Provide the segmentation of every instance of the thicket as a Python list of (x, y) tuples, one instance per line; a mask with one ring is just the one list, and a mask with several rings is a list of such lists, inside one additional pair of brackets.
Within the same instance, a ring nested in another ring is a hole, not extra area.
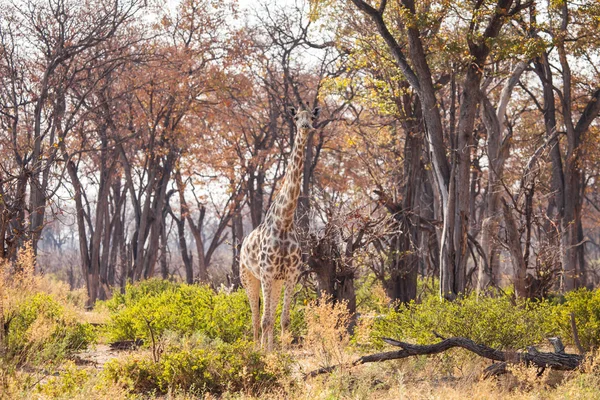
[(459, 336), (471, 339), (478, 343), (501, 349), (522, 349), (527, 346), (542, 343), (547, 337), (560, 336), (566, 344), (574, 345), (573, 328), (570, 317), (572, 313), (582, 347), (587, 350), (597, 347), (600, 342), (600, 290), (581, 289), (550, 300), (531, 300), (515, 298), (514, 293), (510, 291), (482, 297), (472, 293), (452, 302), (442, 299), (430, 288), (422, 288), (423, 292), (420, 301), (413, 301), (407, 304), (393, 304), (382, 311), (381, 301), (373, 300), (365, 303), (362, 325), (367, 327), (368, 334), (355, 338), (354, 342), (369, 347), (381, 348), (384, 344), (381, 338), (388, 337), (420, 344), (430, 344), (441, 340), (438, 336), (447, 337)]
[(24, 297), (18, 304), (4, 315), (5, 326), (4, 346), (4, 363), (20, 366), (27, 364), (32, 364), (36, 365), (45, 362), (61, 360), (71, 355), (73, 352), (86, 349), (94, 341), (96, 336), (93, 328), (90, 324), (77, 322), (77, 317), (51, 296), (45, 293), (34, 293)]
[[(109, 341), (134, 340), (142, 339), (148, 346), (152, 341), (152, 334), (157, 338), (169, 332), (185, 336), (196, 334), (201, 334), (211, 339), (218, 339), (227, 343), (232, 343), (238, 340), (248, 340), (252, 338), (251, 312), (245, 291), (241, 290), (230, 292), (213, 290), (208, 285), (192, 285), (156, 279), (153, 279), (127, 286), (123, 294), (117, 293), (109, 300), (98, 306), (107, 308), (110, 313), (110, 320), (105, 331)], [(302, 309), (295, 306), (291, 313), (291, 330), (294, 335), (300, 335), (304, 329)]]
[[(113, 361), (106, 366), (105, 377), (130, 392), (145, 394), (152, 393), (161, 394), (181, 391), (195, 394), (210, 393), (217, 394), (240, 391), (257, 395), (278, 385), (282, 377), (290, 376), (291, 360), (278, 353), (268, 355), (255, 351), (251, 343), (250, 312), (245, 294), (241, 291), (229, 293), (215, 291), (208, 287), (152, 280), (127, 287), (125, 291), (104, 304), (112, 314), (106, 333), (113, 339), (144, 339), (147, 347), (159, 347), (159, 352)], [(358, 293), (359, 322), (351, 341), (342, 325), (349, 320), (349, 315), (338, 305), (302, 298), (295, 302), (293, 309), (300, 340), (308, 352), (312, 350), (321, 367), (349, 361), (349, 346), (359, 352), (384, 346), (381, 337), (388, 337), (423, 344), (439, 342), (437, 335), (446, 337), (461, 336), (492, 347), (504, 349), (519, 349), (544, 342), (547, 337), (560, 335), (565, 343), (572, 344), (571, 312), (575, 318), (582, 344), (587, 348), (595, 346), (600, 336), (600, 291), (580, 290), (552, 300), (533, 301), (517, 299), (512, 292), (499, 292), (489, 296), (467, 295), (453, 302), (440, 299), (433, 284), (420, 281), (419, 300), (406, 304), (390, 304), (382, 287), (373, 280), (366, 279)]]
[(2, 366), (12, 365), (21, 366), (27, 364), (36, 364), (64, 358), (76, 351), (85, 349), (95, 341), (96, 335), (91, 324), (81, 322), (74, 303), (76, 299), (68, 292), (66, 285), (55, 282), (46, 277), (34, 276), (34, 257), (30, 247), (21, 252), (14, 266), (7, 263), (0, 265), (0, 325), (2, 329), (0, 333), (0, 362)]
[(104, 303), (111, 315), (107, 329), (108, 339), (113, 341), (142, 339), (148, 345), (151, 341), (151, 336), (160, 337), (168, 331), (183, 335), (201, 333), (209, 338), (216, 339), (229, 343), (251, 335), (251, 313), (244, 293), (240, 291), (230, 293), (216, 292), (209, 287), (175, 283), (167, 281), (153, 279), (134, 285), (128, 285), (124, 294), (115, 293), (114, 297)]
[(540, 342), (553, 332), (550, 321), (552, 305), (547, 302), (516, 301), (512, 298), (505, 295), (494, 297), (478, 297), (474, 294), (452, 302), (441, 299), (437, 296), (428, 296), (419, 303), (399, 304), (389, 309), (387, 313), (374, 318), (371, 336), (373, 345), (382, 345), (381, 337), (399, 338), (399, 340), (408, 340), (420, 344), (427, 344), (440, 341), (436, 334), (445, 337), (464, 337), (492, 347), (517, 349)]
[(570, 316), (573, 314), (580, 342), (584, 350), (598, 349), (600, 345), (600, 289), (590, 290), (584, 289), (580, 289), (572, 292), (567, 292), (561, 302), (553, 307), (550, 315), (551, 327), (554, 332), (570, 343), (574, 343), (573, 331), (570, 322)]
[[(478, 296), (472, 293), (452, 302), (440, 299), (431, 283), (420, 282), (420, 299), (406, 304), (388, 304), (384, 289), (376, 283), (365, 281), (365, 289), (358, 292), (359, 325), (368, 328), (368, 335), (364, 336), (364, 329), (358, 329), (353, 342), (357, 344), (378, 347), (384, 346), (381, 337), (390, 337), (426, 345), (439, 340), (436, 334), (446, 337), (461, 336), (489, 346), (507, 349), (517, 349), (542, 342), (549, 336), (560, 336), (565, 343), (574, 344), (570, 314), (574, 316), (581, 343), (586, 350), (600, 345), (600, 290), (581, 289), (551, 300), (528, 300), (515, 298), (512, 292), (499, 292), (489, 296)], [(184, 336), (198, 334), (227, 343), (252, 339), (251, 315), (246, 296), (242, 290), (232, 292), (216, 291), (207, 286), (200, 286), (156, 280), (151, 280), (128, 286), (123, 294), (117, 294), (104, 304), (112, 315), (105, 331), (110, 340), (143, 340), (149, 347), (153, 334), (157, 339), (169, 332)], [(293, 334), (300, 340), (306, 334), (305, 307), (309, 299), (301, 298), (296, 301), (292, 309)]]

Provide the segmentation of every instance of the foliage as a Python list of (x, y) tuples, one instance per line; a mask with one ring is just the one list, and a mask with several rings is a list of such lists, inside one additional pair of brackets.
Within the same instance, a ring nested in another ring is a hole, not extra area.
[(45, 397), (54, 399), (62, 397), (70, 397), (79, 390), (81, 386), (90, 379), (90, 373), (83, 369), (78, 368), (74, 363), (71, 362), (66, 364), (65, 368), (59, 376), (50, 378), (46, 383), (38, 387), (37, 391)]
[(65, 308), (50, 296), (43, 293), (36, 293), (24, 299), (12, 313), (6, 334), (7, 350), (7, 358), (15, 360), (19, 364), (32, 362), (53, 361), (60, 360), (77, 350), (86, 349), (89, 344), (94, 342), (96, 334), (91, 324), (77, 322), (73, 315), (69, 315)]
[[(200, 333), (212, 339), (219, 339), (230, 344), (240, 339), (252, 338), (251, 314), (246, 294), (242, 289), (229, 293), (225, 291), (216, 291), (205, 285), (191, 285), (155, 279), (151, 279), (134, 285), (127, 285), (124, 294), (116, 293), (112, 298), (104, 303), (111, 315), (106, 331), (109, 341), (143, 339), (145, 343), (150, 343), (152, 334), (159, 338), (169, 331), (183, 336)], [(300, 335), (305, 329), (302, 307), (293, 306), (290, 313), (291, 321), (290, 328), (292, 335)]]
[[(290, 307), (290, 324), (288, 328), (291, 336), (296, 339), (305, 337), (307, 333), (306, 309), (310, 302), (315, 300), (317, 297), (316, 293), (312, 290), (299, 284), (296, 289), (295, 294)], [(276, 327), (280, 326), (280, 318), (282, 303), (280, 303), (277, 309), (275, 325)], [(276, 329), (274, 333), (278, 333), (278, 329)]]
[(540, 342), (552, 331), (548, 323), (552, 306), (547, 302), (535, 302), (524, 300), (515, 300), (506, 294), (493, 297), (477, 297), (475, 293), (452, 302), (441, 299), (436, 295), (426, 296), (421, 303), (412, 302), (406, 305), (400, 304), (390, 308), (387, 313), (373, 320), (371, 338), (375, 345), (382, 345), (381, 337), (388, 337), (404, 340), (410, 340), (420, 344), (432, 343), (439, 340), (434, 332), (444, 337), (461, 336), (492, 347), (517, 349)]
[[(420, 301), (386, 307), (385, 291), (378, 282), (367, 280), (358, 292), (360, 318), (356, 334), (353, 340), (355, 344), (382, 347), (381, 337), (390, 337), (424, 344), (437, 341), (434, 331), (443, 337), (462, 336), (492, 347), (517, 349), (542, 342), (549, 336), (560, 335), (566, 343), (573, 343), (569, 313), (574, 312), (581, 340), (585, 348), (597, 346), (600, 328), (600, 291), (581, 290), (567, 294), (562, 302), (515, 300), (513, 293), (477, 297), (474, 293), (452, 302), (439, 299), (434, 283), (420, 281), (419, 287)], [(148, 345), (152, 342), (149, 325), (157, 340), (169, 332), (186, 337), (197, 333), (228, 343), (251, 338), (251, 316), (245, 294), (242, 290), (230, 293), (214, 291), (208, 287), (183, 284), (157, 280), (150, 280), (134, 285), (128, 285), (124, 294), (117, 294), (104, 304), (112, 314), (107, 329), (109, 340), (125, 340), (144, 339)], [(291, 312), (292, 320), (291, 329), (293, 335), (303, 337), (307, 346), (320, 354), (321, 362), (328, 365), (339, 361), (345, 346), (344, 325), (348, 317), (341, 308), (317, 301), (305, 294), (296, 300)]]
[(424, 288), (425, 284), (421, 283), (423, 298), (421, 302), (412, 302), (406, 305), (400, 304), (390, 307), (384, 312), (365, 314), (359, 323), (361, 327), (360, 338), (355, 336), (354, 341), (360, 344), (370, 341), (376, 346), (381, 346), (381, 337), (390, 337), (402, 340), (411, 340), (421, 344), (431, 343), (439, 340), (433, 332), (445, 337), (462, 336), (492, 347), (517, 349), (542, 342), (548, 337), (557, 335), (561, 337), (565, 343), (574, 344), (574, 339), (571, 324), (571, 312), (575, 317), (575, 321), (582, 346), (587, 350), (600, 346), (600, 290), (580, 289), (550, 300), (538, 301), (515, 299), (512, 293), (487, 297), (471, 294), (453, 302), (440, 299), (434, 292)]
[(179, 390), (198, 395), (203, 393), (220, 394), (226, 391), (233, 392), (242, 391), (256, 394), (266, 391), (276, 386), (278, 379), (290, 373), (290, 358), (274, 353), (267, 355), (254, 351), (251, 343), (244, 341), (229, 343), (207, 340), (198, 335), (168, 348), (157, 363), (146, 357), (130, 357), (124, 360), (113, 360), (105, 366), (105, 376), (108, 381), (115, 382), (135, 393), (165, 393)]
[(209, 287), (168, 282), (154, 279), (127, 286), (124, 294), (117, 294), (105, 303), (112, 315), (106, 331), (110, 340), (128, 340), (143, 339), (147, 344), (152, 340), (148, 324), (156, 337), (162, 336), (167, 330), (184, 335), (199, 332), (210, 338), (217, 338), (229, 343), (251, 335), (251, 314), (245, 293), (241, 290), (229, 294), (225, 292), (216, 292)]
[(356, 294), (357, 300), (357, 309), (360, 314), (372, 313), (381, 314), (387, 312), (390, 300), (386, 293), (384, 288), (380, 281), (372, 274), (365, 274), (357, 283), (357, 290)]
[(571, 324), (571, 313), (574, 314), (576, 326), (581, 344), (584, 349), (598, 348), (600, 344), (600, 289), (592, 290), (584, 289), (580, 289), (572, 292), (567, 292), (564, 297), (565, 301), (553, 308), (551, 322), (554, 328), (559, 335), (573, 343), (574, 339)]

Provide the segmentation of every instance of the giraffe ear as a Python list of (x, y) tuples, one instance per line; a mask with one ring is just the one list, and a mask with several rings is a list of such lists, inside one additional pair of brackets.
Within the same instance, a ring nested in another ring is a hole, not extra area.
[(292, 106), (289, 106), (287, 109), (289, 114), (293, 117), (295, 117), (295, 116), (297, 112), (296, 108)]
[(319, 115), (321, 111), (321, 107), (315, 107), (312, 112), (313, 119), (316, 119)]

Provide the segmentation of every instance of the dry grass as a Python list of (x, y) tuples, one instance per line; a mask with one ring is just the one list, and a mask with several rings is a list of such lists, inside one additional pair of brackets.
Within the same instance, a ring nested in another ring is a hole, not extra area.
[(0, 318), (11, 313), (22, 300), (31, 293), (38, 290), (40, 278), (34, 275), (35, 257), (30, 244), (26, 244), (22, 251), (19, 254), (17, 261), (13, 264), (8, 261), (0, 262)]
[[(585, 371), (566, 373), (551, 372), (541, 378), (531, 379), (538, 372), (534, 369), (523, 368), (517, 375), (509, 374), (495, 379), (481, 380), (479, 374), (486, 364), (480, 360), (472, 359), (466, 364), (459, 366), (463, 373), (457, 369), (454, 374), (440, 373), (439, 365), (443, 360), (433, 357), (428, 359), (413, 359), (366, 365), (336, 372), (330, 375), (318, 377), (298, 384), (283, 391), (259, 397), (261, 399), (286, 399), (319, 400), (340, 399), (365, 400), (369, 399), (388, 400), (396, 399), (417, 400), (433, 399), (448, 400), (483, 399), (497, 400), (538, 399), (600, 399), (600, 377)], [(241, 394), (233, 394), (225, 398), (246, 399), (259, 399)]]
[(305, 318), (307, 326), (307, 333), (305, 338), (306, 348), (310, 350), (319, 367), (329, 367), (333, 365), (345, 364), (350, 361), (347, 349), (350, 342), (350, 335), (346, 328), (350, 322), (351, 316), (345, 302), (332, 302), (330, 296), (323, 296), (322, 298), (314, 300), (308, 303), (305, 309)]

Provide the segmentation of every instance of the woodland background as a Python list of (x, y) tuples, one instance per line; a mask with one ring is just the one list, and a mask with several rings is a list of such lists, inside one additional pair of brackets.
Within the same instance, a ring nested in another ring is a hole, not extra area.
[(238, 254), (242, 238), (260, 223), (283, 176), (295, 129), (286, 107), (308, 101), (324, 108), (308, 146), (297, 219), (302, 234), (307, 270), (302, 283), (355, 305), (357, 280), (368, 274), (380, 281), (391, 299), (407, 302), (417, 297), (417, 276), (439, 280), (440, 295), (451, 300), (464, 293), (512, 286), (518, 297), (541, 298), (548, 293), (598, 285), (599, 234), (598, 149), (600, 97), (600, 5), (594, 1), (449, 0), (364, 2), (360, 0), (241, 4), (231, 1), (185, 0), (175, 4), (143, 1), (2, 0), (0, 27), (0, 257), (14, 261), (28, 242), (35, 251), (37, 272), (59, 277), (73, 288), (86, 287), (89, 307), (130, 283), (153, 277), (238, 287)]
[[(256, 2), (225, 0), (0, 0), (0, 399), (366, 399), (598, 399), (600, 391), (600, 193), (596, 185), (600, 169), (600, 3), (595, 0), (376, 0)], [(290, 332), (278, 334), (276, 350), (265, 354), (254, 346), (249, 303), (237, 277), (240, 243), (261, 221), (281, 184), (296, 130), (287, 108), (306, 103), (323, 108), (308, 142), (297, 220), (306, 265), (292, 303)], [(466, 343), (480, 353), (444, 347), (449, 343)]]

